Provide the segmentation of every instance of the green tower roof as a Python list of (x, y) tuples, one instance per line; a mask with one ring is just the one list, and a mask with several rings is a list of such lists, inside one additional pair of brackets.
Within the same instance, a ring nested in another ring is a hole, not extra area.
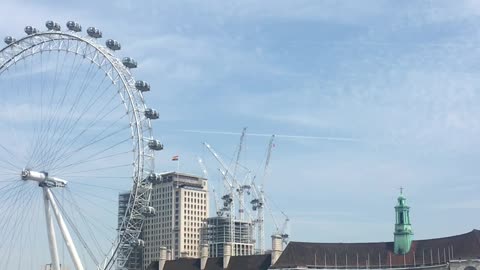
[(395, 224), (394, 237), (394, 250), (395, 254), (404, 254), (409, 252), (413, 238), (412, 226), (410, 222), (409, 211), (410, 207), (406, 206), (406, 199), (403, 193), (403, 188), (400, 189), (400, 194), (398, 198), (398, 204), (395, 208), (396, 220)]

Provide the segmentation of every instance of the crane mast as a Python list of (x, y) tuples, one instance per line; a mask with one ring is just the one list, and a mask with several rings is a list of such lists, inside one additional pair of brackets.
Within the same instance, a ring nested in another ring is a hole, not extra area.
[[(214, 195), (215, 209), (218, 216), (224, 215), (219, 207), (219, 200), (217, 195), (216, 190), (213, 184), (211, 183), (208, 185), (211, 187), (213, 195)], [(197, 160), (202, 170), (203, 174), (206, 179), (210, 180), (209, 178), (207, 169), (203, 161), (200, 157), (197, 157)]]
[(267, 153), (266, 158), (263, 175), (260, 185), (258, 186), (254, 184), (254, 188), (257, 198), (251, 201), (252, 209), (257, 211), (257, 218), (255, 223), (257, 228), (257, 237), (259, 253), (264, 255), (265, 249), (265, 242), (264, 219), (264, 209), (265, 205), (264, 188), (264, 183), (267, 176), (269, 167), (272, 150), (274, 145), (274, 141), (275, 135), (272, 135), (269, 142), (267, 149)]
[[(235, 188), (238, 194), (239, 203), (239, 207), (238, 212), (239, 216), (238, 218), (243, 221), (244, 219), (245, 206), (244, 201), (245, 200), (244, 193), (245, 190), (249, 189), (249, 185), (245, 185), (237, 184), (239, 185)], [(240, 137), (240, 140), (237, 154), (235, 164), (234, 162), (233, 178), (236, 179), (236, 174), (241, 154), (245, 136), (247, 128), (243, 128), (242, 133)]]

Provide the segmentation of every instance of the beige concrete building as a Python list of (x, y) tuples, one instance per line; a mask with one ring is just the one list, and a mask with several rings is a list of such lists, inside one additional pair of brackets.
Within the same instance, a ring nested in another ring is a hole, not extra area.
[(151, 262), (159, 260), (161, 247), (166, 247), (167, 251), (167, 259), (174, 259), (182, 257), (200, 258), (200, 235), (203, 222), (208, 216), (209, 209), (208, 196), (207, 179), (200, 177), (183, 173), (171, 172), (161, 174), (156, 176), (153, 182), (151, 204), (156, 210), (155, 216), (147, 218), (143, 231), (145, 244), (144, 253), (144, 265), (148, 266)]

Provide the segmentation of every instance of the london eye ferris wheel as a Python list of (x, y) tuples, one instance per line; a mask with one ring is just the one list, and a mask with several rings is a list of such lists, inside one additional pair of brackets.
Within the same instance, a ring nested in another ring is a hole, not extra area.
[[(25, 27), (26, 36), (16, 39), (9, 37), (4, 38), (6, 46), (0, 50), (0, 263), (0, 269), (42, 269), (48, 264), (51, 270), (70, 269), (123, 269), (130, 254), (143, 245), (140, 235), (145, 218), (154, 214), (156, 210), (149, 206), (151, 187), (150, 179), (154, 176), (154, 151), (162, 150), (163, 145), (152, 136), (151, 120), (159, 118), (158, 112), (145, 104), (144, 96), (151, 88), (147, 82), (133, 79), (132, 70), (137, 68), (137, 62), (131, 57), (118, 58), (114, 55), (121, 49), (121, 44), (111, 38), (101, 45), (102, 31), (91, 26), (83, 33), (81, 24), (71, 21), (67, 22), (65, 31), (57, 22), (48, 21), (44, 32), (29, 26)], [(118, 217), (117, 206), (119, 192), (126, 190), (130, 193), (123, 216)]]

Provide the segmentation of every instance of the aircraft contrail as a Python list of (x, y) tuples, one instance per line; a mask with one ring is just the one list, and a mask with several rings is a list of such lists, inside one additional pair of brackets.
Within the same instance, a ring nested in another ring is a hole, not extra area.
[[(356, 138), (344, 137), (340, 137), (318, 136), (295, 135), (276, 134), (275, 133), (275, 137), (279, 138), (296, 139), (303, 139), (324, 140), (335, 141), (356, 142), (362, 142), (362, 140)], [(184, 129), (186, 130), (179, 130), (177, 131), (189, 133), (207, 134), (230, 135), (241, 135), (241, 133), (237, 132), (220, 131), (216, 131), (198, 130)], [(273, 134), (260, 133), (245, 133), (249, 136), (264, 137), (269, 137)]]

